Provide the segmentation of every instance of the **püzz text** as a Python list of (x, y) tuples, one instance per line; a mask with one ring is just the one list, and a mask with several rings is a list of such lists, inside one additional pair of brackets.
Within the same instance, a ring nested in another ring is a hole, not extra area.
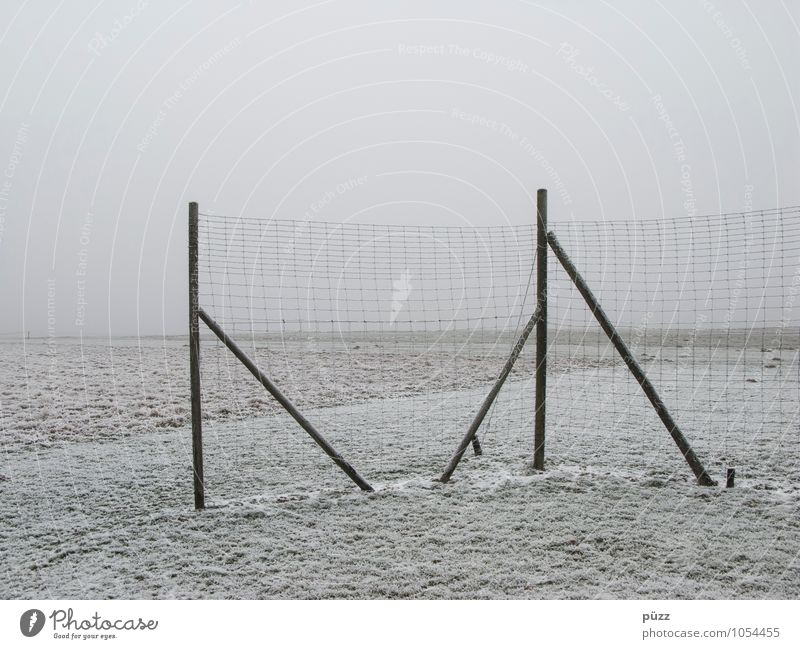
[(642, 616), (642, 622), (645, 623), (649, 621), (670, 621), (670, 613), (663, 613), (651, 612), (649, 613), (644, 613)]

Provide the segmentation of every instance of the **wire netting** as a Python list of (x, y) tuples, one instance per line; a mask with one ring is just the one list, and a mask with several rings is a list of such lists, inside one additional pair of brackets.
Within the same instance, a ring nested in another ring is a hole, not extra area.
[[(769, 479), (797, 474), (798, 417), (800, 405), (800, 364), (797, 357), (800, 340), (800, 208), (683, 218), (638, 220), (634, 222), (583, 221), (557, 225), (555, 233), (654, 384), (676, 420), (715, 479), (723, 479), (726, 466), (736, 467), (740, 479)], [(550, 355), (568, 360), (570, 371), (555, 374), (548, 385), (548, 414), (573, 433), (570, 445), (559, 448), (563, 461), (583, 462), (597, 452), (637, 460), (639, 467), (655, 476), (686, 470), (659, 419), (557, 260), (551, 258), (549, 279), (550, 319)]]
[[(338, 224), (232, 218), (201, 214), (199, 229), (199, 304), (243, 347), (330, 442), (369, 480), (380, 481), (417, 474), (429, 478), (442, 470), (535, 308), (532, 273), (535, 260), (535, 228), (531, 225), (476, 228)], [(237, 420), (237, 435), (248, 429), (285, 475), (286, 483), (297, 488), (296, 478), (324, 483), (333, 474), (339, 480), (338, 470), (225, 349), (204, 334), (201, 365), (205, 412), (211, 421)], [(503, 435), (533, 431), (533, 346), (520, 358), (492, 415), (502, 414)], [(481, 434), (483, 446), (491, 447), (496, 437), (490, 416)], [(222, 461), (239, 462), (236, 444)], [(210, 460), (207, 475), (213, 481), (214, 462)]]
[[(375, 484), (439, 475), (497, 376), (535, 306), (535, 225), (462, 227), (343, 224), (200, 215), (199, 226), (200, 305), (227, 331), (363, 476)], [(725, 466), (737, 466), (740, 481), (778, 473), (796, 480), (800, 383), (800, 300), (800, 208), (688, 218), (551, 223), (561, 243), (632, 350), (712, 476), (720, 480)], [(694, 479), (674, 443), (552, 252), (549, 256), (548, 430), (547, 459), (549, 469), (613, 474), (624, 479)], [(209, 489), (229, 497), (272, 489), (299, 492), (309, 487), (350, 488), (350, 482), (212, 334), (204, 331), (201, 362)], [(531, 337), (479, 434), (492, 469), (526, 473), (533, 449), (535, 337)]]

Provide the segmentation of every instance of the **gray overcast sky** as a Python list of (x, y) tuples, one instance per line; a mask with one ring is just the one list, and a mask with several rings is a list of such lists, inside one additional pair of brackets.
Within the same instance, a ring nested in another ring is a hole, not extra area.
[[(550, 223), (575, 219), (638, 219), (800, 204), (800, 136), (798, 59), (800, 2), (681, 1), (462, 1), (386, 2), (338, 0), (315, 2), (109, 2), (33, 2), (6, 2), (0, 34), (0, 216), (0, 332), (47, 333), (49, 311), (55, 335), (113, 335), (183, 333), (186, 319), (186, 203), (196, 199), (206, 211), (264, 217), (341, 221), (366, 208), (362, 221), (451, 224), (455, 217), (435, 208), (379, 206), (397, 199), (443, 203), (476, 224), (532, 222), (536, 187), (550, 188)], [(311, 207), (339, 184), (362, 177), (360, 184), (314, 212)]]

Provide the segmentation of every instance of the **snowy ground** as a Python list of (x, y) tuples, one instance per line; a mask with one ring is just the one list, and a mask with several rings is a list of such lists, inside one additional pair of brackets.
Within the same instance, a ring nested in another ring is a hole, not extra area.
[[(280, 366), (285, 355), (260, 357), (337, 448), (376, 488), (375, 494), (361, 494), (288, 417), (275, 411), (266, 394), (213, 348), (204, 348), (205, 452), (208, 510), (197, 514), (192, 508), (185, 340), (57, 341), (0, 342), (2, 457), (0, 468), (0, 598), (244, 598), (391, 597), (456, 598), (794, 598), (800, 597), (800, 451), (797, 350), (783, 351), (783, 360), (759, 348), (744, 355), (727, 390), (730, 408), (711, 407), (711, 388), (698, 390), (698, 364), (681, 363), (678, 346), (650, 362), (647, 371), (665, 381), (664, 394), (714, 478), (723, 479), (725, 465), (737, 465), (737, 488), (699, 488), (669, 437), (624, 369), (604, 358), (555, 358), (551, 364), (546, 473), (533, 473), (528, 466), (532, 446), (530, 356), (523, 358), (482, 436), (486, 454), (476, 458), (469, 451), (449, 485), (435, 482), (496, 374), (498, 353), (459, 359), (463, 372), (441, 372), (435, 394), (420, 388), (419, 377), (433, 375), (446, 364), (433, 353), (400, 355), (364, 345), (348, 352), (347, 376), (335, 382), (326, 368), (341, 366), (336, 350), (318, 347), (290, 370)], [(729, 364), (711, 360), (707, 374), (731, 370)]]

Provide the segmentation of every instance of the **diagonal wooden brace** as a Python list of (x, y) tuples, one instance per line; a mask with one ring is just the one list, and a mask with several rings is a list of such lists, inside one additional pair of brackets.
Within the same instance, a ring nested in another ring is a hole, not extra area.
[(548, 233), (548, 242), (559, 261), (581, 294), (595, 317), (650, 401), (657, 414), (670, 434), (697, 478), (698, 484), (705, 486), (713, 486), (717, 484), (708, 474), (666, 407), (656, 390), (616, 329), (583, 278), (559, 243), (555, 235), (552, 231)]
[(370, 484), (364, 480), (352, 466), (346, 461), (339, 454), (298, 409), (258, 367), (255, 363), (224, 331), (200, 306), (198, 310), (198, 316), (209, 328), (228, 348), (237, 358), (262, 384), (266, 389), (340, 468), (364, 491), (370, 492), (374, 491)]
[(512, 369), (524, 346), (526, 341), (540, 317), (541, 312), (538, 307), (524, 328), (498, 378), (483, 402), (473, 421), (441, 477), (439, 481), (447, 483), (452, 475), (470, 443), (475, 437), (480, 426)]

